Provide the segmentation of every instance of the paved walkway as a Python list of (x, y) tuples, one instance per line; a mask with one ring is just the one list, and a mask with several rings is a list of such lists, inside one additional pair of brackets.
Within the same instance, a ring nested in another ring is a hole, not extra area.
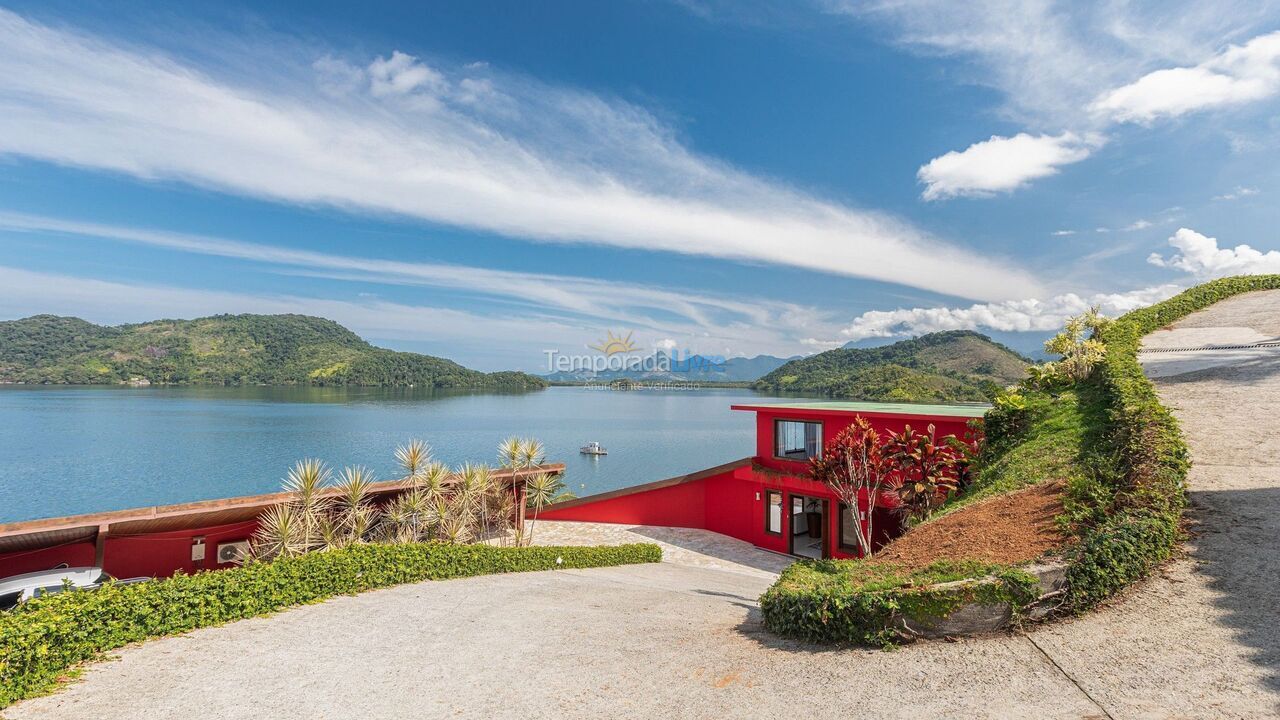
[[(1254, 718), (1280, 715), (1280, 560), (1280, 355), (1168, 374), (1157, 385), (1184, 424), (1197, 463), (1191, 478), (1194, 515), (1200, 523), (1187, 556), (1102, 611), (1020, 635), (915, 644), (894, 652), (819, 648), (776, 639), (762, 631), (755, 601), (771, 579), (762, 558), (705, 537), (647, 528), (614, 529), (622, 540), (653, 535), (673, 549), (669, 562), (647, 566), (495, 576), (403, 586), (148, 643), (122, 651), (119, 661), (98, 663), (65, 691), (4, 710), (10, 718), (418, 718), (744, 718), (817, 717), (934, 718)], [(1228, 301), (1179, 323), (1175, 329), (1229, 328), (1222, 335), (1237, 338), (1242, 327), (1270, 337), (1280, 336), (1280, 294), (1268, 292)], [(726, 560), (706, 561), (715, 551), (728, 553)], [(566, 532), (546, 523), (538, 533)]]
[(706, 530), (597, 523), (557, 521), (539, 521), (534, 524), (534, 543), (540, 545), (613, 545), (631, 543), (656, 543), (662, 548), (665, 561), (685, 566), (706, 568), (746, 574), (766, 579), (770, 582), (786, 567), (795, 561), (791, 557), (762, 550), (746, 542)]

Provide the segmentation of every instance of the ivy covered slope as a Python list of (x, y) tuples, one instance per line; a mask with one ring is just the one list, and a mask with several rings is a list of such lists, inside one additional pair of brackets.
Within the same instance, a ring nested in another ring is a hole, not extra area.
[(877, 348), (838, 349), (791, 361), (761, 378), (754, 386), (759, 390), (815, 393), (856, 400), (922, 402), (985, 401), (1000, 388), (1019, 381), (1030, 363), (1025, 357), (979, 333), (968, 331), (950, 331), (929, 334)]
[(43, 315), (0, 323), (0, 381), (67, 384), (113, 384), (138, 379), (165, 384), (240, 385), (342, 385), (459, 388), (533, 389), (547, 386), (543, 379), (519, 372), (480, 373), (443, 358), (376, 348), (334, 321), (302, 315), (243, 315), (217, 315), (190, 320), (164, 320), (112, 327), (96, 325), (77, 318)]

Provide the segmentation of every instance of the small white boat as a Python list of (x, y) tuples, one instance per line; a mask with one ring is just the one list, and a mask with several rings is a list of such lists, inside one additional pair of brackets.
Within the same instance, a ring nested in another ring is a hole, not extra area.
[(607, 450), (598, 443), (593, 441), (580, 448), (580, 453), (590, 455), (607, 455)]

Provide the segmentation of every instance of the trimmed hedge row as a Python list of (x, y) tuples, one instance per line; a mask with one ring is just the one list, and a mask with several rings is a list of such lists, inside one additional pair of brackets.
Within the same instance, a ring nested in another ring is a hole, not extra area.
[(1100, 335), (1108, 350), (1096, 376), (1110, 400), (1108, 439), (1119, 457), (1121, 475), (1108, 520), (1086, 532), (1068, 571), (1069, 601), (1077, 609), (1089, 608), (1138, 578), (1148, 575), (1156, 565), (1171, 556), (1179, 536), (1178, 529), (1185, 502), (1185, 481), (1190, 464), (1189, 453), (1173, 414), (1160, 403), (1153, 384), (1146, 377), (1137, 359), (1142, 337), (1228, 297), (1257, 290), (1280, 289), (1280, 275), (1228, 277), (1191, 288), (1163, 302), (1128, 313), (1103, 328)]
[(131, 585), (108, 584), (97, 590), (57, 594), (31, 601), (0, 615), (0, 709), (17, 700), (47, 691), (77, 664), (133, 642), (262, 615), (331, 597), (412, 582), (502, 573), (569, 568), (586, 568), (661, 561), (661, 549), (652, 543), (604, 547), (505, 547), (427, 543), (406, 545), (356, 545), (344, 549), (208, 572)]
[[(759, 600), (766, 629), (777, 634), (815, 642), (843, 642), (889, 647), (903, 637), (897, 628), (904, 619), (911, 627), (927, 627), (943, 619), (963, 605), (974, 603), (994, 605), (1008, 603), (1016, 613), (1039, 596), (1039, 579), (1022, 570), (991, 563), (940, 561), (918, 571), (905, 571), (895, 567), (854, 560), (822, 561), (791, 564)], [(954, 581), (987, 577), (994, 579), (990, 582), (943, 586)]]

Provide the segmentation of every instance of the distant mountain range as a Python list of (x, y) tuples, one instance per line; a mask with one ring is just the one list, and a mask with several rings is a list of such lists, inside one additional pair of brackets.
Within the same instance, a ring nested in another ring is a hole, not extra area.
[[(767, 355), (729, 358), (720, 363), (715, 363), (700, 356), (694, 355), (674, 363), (647, 362), (646, 367), (673, 366), (678, 369), (667, 371), (617, 370), (597, 372), (588, 370), (556, 372), (542, 376), (553, 382), (609, 382), (622, 379), (649, 382), (753, 382), (789, 361), (801, 357), (783, 358)], [(665, 354), (658, 350), (651, 358), (668, 358)]]
[(448, 388), (534, 389), (548, 386), (543, 378), (519, 372), (483, 373), (439, 357), (377, 348), (332, 320), (302, 315), (242, 315), (217, 315), (190, 320), (162, 320), (122, 326), (99, 326), (78, 318), (44, 315), (0, 323), (0, 382), (75, 384), (315, 385), (408, 386)]
[(983, 401), (997, 389), (1015, 383), (1024, 377), (1030, 359), (984, 335), (970, 331), (950, 331), (930, 334), (877, 347), (841, 348), (790, 361), (760, 378), (754, 385), (757, 390), (776, 392), (805, 392), (858, 400), (921, 402)]

